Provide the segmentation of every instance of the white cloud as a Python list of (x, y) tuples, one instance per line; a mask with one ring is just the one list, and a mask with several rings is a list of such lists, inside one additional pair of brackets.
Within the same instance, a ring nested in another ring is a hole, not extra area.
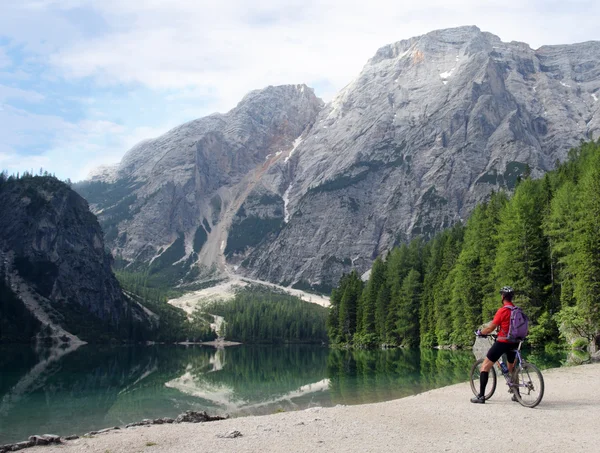
[(9, 100), (21, 100), (26, 102), (35, 103), (43, 101), (45, 98), (45, 96), (41, 94), (34, 91), (28, 90), (23, 90), (18, 88), (6, 86), (0, 84), (0, 103)]
[[(373, 0), (369, 2), (350, 2), (338, 0), (280, 2), (271, 0), (250, 4), (244, 0), (227, 1), (165, 0), (146, 1), (142, 9), (137, 2), (110, 0), (100, 2), (82, 0), (114, 27), (112, 32), (63, 48), (53, 56), (52, 62), (72, 78), (95, 77), (104, 84), (139, 83), (154, 89), (191, 89), (211, 92), (221, 99), (223, 108), (231, 108), (247, 91), (271, 84), (308, 83), (325, 80), (338, 90), (355, 77), (370, 56), (383, 45), (440, 28), (476, 23), (483, 29), (500, 35), (503, 39), (528, 41), (535, 47), (543, 43), (572, 42), (585, 33), (595, 37), (596, 24), (590, 18), (593, 14), (580, 12), (577, 30), (550, 26), (562, 22), (570, 16), (563, 11), (553, 12), (549, 5), (525, 5), (519, 0), (507, 0), (503, 3), (469, 0), (454, 1), (426, 0), (418, 2), (402, 2), (386, 0)], [(598, 11), (599, 6), (587, 6)]]
[[(89, 142), (85, 136), (79, 142), (79, 147), (86, 147), (86, 160), (80, 165), (70, 174), (72, 179), (76, 181), (82, 180), (87, 178), (91, 171), (101, 166), (118, 164), (123, 156), (124, 152), (144, 140), (157, 137), (163, 134), (172, 128), (177, 124), (169, 125), (158, 127), (141, 127), (129, 129), (125, 129), (119, 134), (113, 136), (113, 145), (100, 146), (91, 151), (88, 146)], [(57, 155), (61, 154), (61, 147), (56, 147), (49, 153)], [(66, 142), (64, 146), (70, 146)]]
[(41, 155), (27, 156), (21, 156), (13, 152), (2, 152), (2, 145), (0, 145), (0, 170), (9, 172), (7, 174), (15, 174), (19, 173), (21, 174), (26, 171), (35, 173), (36, 175), (40, 168), (47, 169), (50, 162), (49, 157)]
[[(35, 138), (27, 139), (39, 145), (46, 140), (46, 154), (75, 180), (91, 165), (118, 160), (131, 144), (175, 126), (184, 115), (173, 116), (170, 105), (179, 106), (189, 116), (208, 110), (226, 111), (236, 105), (247, 92), (267, 85), (306, 83), (317, 88), (317, 94), (328, 100), (341, 88), (356, 77), (368, 59), (382, 46), (441, 28), (472, 24), (498, 35), (505, 41), (517, 40), (527, 42), (534, 48), (544, 44), (568, 43), (597, 39), (597, 19), (600, 15), (600, 2), (581, 0), (566, 2), (507, 0), (502, 2), (481, 0), (423, 0), (416, 2), (392, 0), (351, 1), (345, 0), (265, 0), (258, 2), (243, 0), (144, 0), (3, 0), (0, 28), (10, 40), (38, 56), (38, 63), (50, 63), (44, 77), (64, 77), (67, 83), (89, 85), (93, 88), (126, 90), (130, 87), (149, 89), (161, 100), (151, 105), (154, 113), (152, 128), (145, 128), (133, 115), (151, 108), (141, 100), (137, 108), (130, 108), (136, 101), (130, 98), (127, 111), (117, 104), (111, 109), (107, 102), (81, 103), (91, 123), (63, 121), (60, 137), (49, 123), (60, 119), (36, 118), (51, 129), (38, 128), (30, 132)], [(22, 90), (11, 94), (34, 102), (37, 93)], [(12, 123), (31, 119), (11, 110)], [(8, 58), (0, 47), (0, 67)]]
[(69, 128), (63, 136), (57, 138), (50, 149), (44, 153), (44, 157), (49, 158), (50, 162), (61, 162), (60, 169), (52, 163), (49, 168), (61, 178), (70, 178), (75, 181), (82, 180), (86, 178), (90, 171), (102, 165), (109, 165), (118, 163), (126, 150), (131, 148), (142, 140), (159, 136), (175, 126), (170, 124), (155, 128), (147, 127), (129, 128), (107, 121), (82, 121)]
[[(0, 134), (3, 138), (0, 144), (0, 169), (13, 173), (33, 170), (37, 172), (41, 167), (63, 179), (70, 178), (74, 180), (84, 179), (91, 169), (102, 164), (118, 163), (125, 151), (144, 139), (157, 136), (165, 132), (176, 124), (168, 124), (158, 128), (128, 128), (110, 121), (98, 120), (85, 120), (74, 123), (70, 123), (57, 116), (35, 114), (6, 105), (0, 112)], [(17, 150), (22, 149), (35, 149), (43, 145), (47, 145), (43, 151), (24, 153)]]
[(10, 57), (6, 54), (6, 50), (2, 47), (0, 47), (0, 69), (2, 69), (8, 67), (12, 64)]

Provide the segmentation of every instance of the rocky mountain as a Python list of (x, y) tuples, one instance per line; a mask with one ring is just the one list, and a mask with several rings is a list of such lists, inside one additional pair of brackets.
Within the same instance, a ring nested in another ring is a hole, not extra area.
[(0, 273), (0, 339), (7, 341), (22, 341), (35, 336), (46, 341), (78, 343), (82, 340), (97, 341), (112, 338), (144, 339), (157, 323), (155, 315), (124, 296), (111, 268), (112, 257), (105, 252), (103, 233), (96, 218), (89, 210), (87, 202), (65, 184), (52, 177), (28, 176), (7, 178), (3, 174), (0, 180)]
[(398, 242), (419, 234), (429, 235), (466, 217), (474, 205), (499, 188), (513, 188), (518, 177), (529, 171), (537, 177), (565, 158), (570, 147), (600, 132), (599, 98), (600, 94), (600, 42), (594, 42), (565, 46), (550, 46), (534, 50), (524, 43), (504, 43), (497, 37), (473, 27), (437, 31), (381, 48), (367, 64), (360, 75), (320, 112), (314, 126), (296, 150), (289, 163), (289, 179), (285, 194), (287, 222), (275, 240), (263, 243), (246, 258), (245, 267), (253, 276), (273, 281), (298, 282), (303, 280), (311, 286), (335, 284), (341, 274), (355, 268), (361, 271), (368, 268), (374, 258)]
[[(267, 193), (261, 188), (263, 175), (273, 163), (284, 158), (283, 153), (291, 148), (294, 142), (314, 121), (323, 104), (307, 86), (300, 85), (272, 87), (250, 93), (228, 114), (216, 114), (187, 123), (154, 140), (148, 140), (131, 149), (116, 168), (104, 169), (90, 181), (79, 184), (75, 187), (90, 203), (93, 210), (98, 215), (114, 254), (124, 264), (146, 263), (157, 284), (174, 285), (181, 281), (193, 282), (197, 278), (218, 275), (225, 270), (224, 251), (232, 218), (247, 199), (250, 192), (256, 194)], [(283, 208), (271, 207), (271, 198), (282, 199), (276, 195), (257, 195), (266, 215), (273, 216)], [(275, 236), (282, 222), (270, 221), (259, 226), (259, 234), (262, 239), (271, 233)], [(272, 187), (273, 193), (284, 191), (285, 187)]]
[(177, 282), (198, 280), (203, 274), (190, 270), (197, 261), (204, 270), (226, 270), (225, 258), (240, 274), (302, 288), (325, 289), (336, 284), (341, 274), (352, 269), (367, 270), (374, 258), (397, 243), (418, 234), (429, 235), (466, 217), (475, 204), (499, 188), (512, 189), (523, 174), (539, 176), (565, 158), (571, 146), (600, 133), (600, 41), (532, 49), (526, 43), (506, 42), (473, 26), (437, 31), (383, 47), (368, 62), (359, 76), (330, 103), (323, 106), (307, 87), (273, 87), (249, 94), (238, 107), (225, 115), (214, 115), (186, 124), (156, 140), (144, 142), (128, 152), (119, 167), (81, 189), (100, 217), (113, 252), (130, 262), (142, 262), (164, 271), (180, 266)]

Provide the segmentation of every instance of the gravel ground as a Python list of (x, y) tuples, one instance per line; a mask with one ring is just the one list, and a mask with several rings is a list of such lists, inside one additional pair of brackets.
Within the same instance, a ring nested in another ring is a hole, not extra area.
[[(220, 452), (361, 452), (476, 452), (494, 449), (551, 453), (555, 452), (598, 451), (600, 443), (600, 431), (597, 424), (600, 417), (600, 364), (545, 370), (546, 391), (542, 403), (535, 409), (525, 408), (511, 400), (503, 385), (499, 385), (493, 398), (484, 405), (470, 404), (471, 391), (467, 382), (388, 402), (355, 406), (339, 406), (332, 408), (313, 408), (302, 411), (275, 414), (266, 416), (238, 418), (200, 424), (163, 425), (131, 428), (69, 442), (60, 446), (38, 447), (26, 451), (33, 453), (76, 452), (116, 453), (121, 452)], [(233, 438), (234, 430), (242, 434)]]

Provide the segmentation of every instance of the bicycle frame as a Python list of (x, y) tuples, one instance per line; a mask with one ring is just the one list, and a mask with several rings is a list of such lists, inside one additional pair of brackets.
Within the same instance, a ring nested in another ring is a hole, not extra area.
[[(503, 354), (500, 358), (494, 365), (501, 375), (505, 378), (506, 384), (510, 389), (517, 387), (526, 387), (525, 383), (514, 382), (511, 376), (511, 372), (507, 371), (505, 374), (502, 369), (500, 365), (500, 360), (504, 361), (508, 367), (508, 363), (506, 360), (506, 354)], [(517, 346), (514, 350), (516, 354), (515, 360), (513, 364), (513, 369), (512, 373), (514, 376), (515, 373), (525, 362), (522, 357), (521, 352), (522, 341), (520, 341)], [(486, 336), (489, 340), (490, 344), (492, 343), (492, 339), (496, 341), (497, 335), (490, 334)]]

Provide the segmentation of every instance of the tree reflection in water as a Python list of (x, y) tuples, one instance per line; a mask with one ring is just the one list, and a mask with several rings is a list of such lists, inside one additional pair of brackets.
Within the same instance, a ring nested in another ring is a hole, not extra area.
[[(346, 351), (306, 345), (274, 346), (236, 346), (224, 350), (198, 346), (97, 347), (88, 345), (60, 357), (53, 351), (34, 351), (28, 347), (14, 346), (0, 348), (0, 444), (23, 440), (33, 434), (51, 433), (60, 435), (79, 434), (111, 426), (121, 425), (147, 418), (173, 417), (186, 410), (205, 410), (212, 414), (249, 415), (304, 409), (308, 407), (366, 403), (393, 399), (465, 380), (474, 356), (470, 352), (419, 350)], [(560, 360), (555, 358), (546, 360), (558, 367)]]

